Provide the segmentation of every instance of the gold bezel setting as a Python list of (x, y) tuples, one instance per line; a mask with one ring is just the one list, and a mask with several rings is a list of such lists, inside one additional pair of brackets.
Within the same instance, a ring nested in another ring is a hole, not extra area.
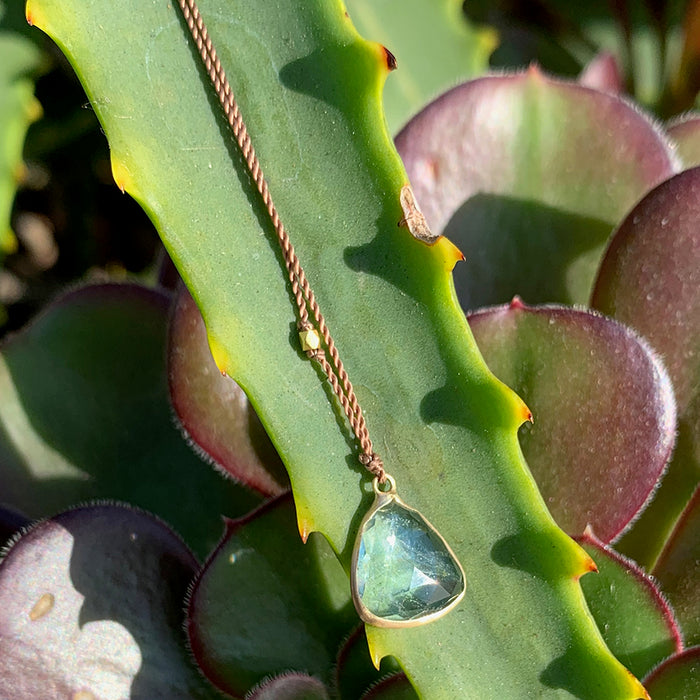
[[(353, 551), (351, 566), (351, 589), (353, 602), (360, 617), (365, 623), (378, 627), (388, 628), (413, 627), (428, 623), (441, 617), (457, 606), (464, 596), (466, 591), (466, 580), (463, 567), (445, 540), (435, 527), (416, 509), (409, 506), (398, 496), (395, 481), (388, 473), (385, 480), (389, 483), (389, 487), (386, 491), (381, 490), (378, 479), (373, 479), (373, 488), (375, 495), (374, 502), (361, 521), (356, 538)], [(403, 509), (416, 516), (427, 532), (437, 537), (459, 572), (462, 584), (461, 591), (446, 604), (443, 608), (405, 620), (390, 619), (376, 615), (365, 606), (359, 593), (358, 580), (358, 564), (361, 541), (367, 524), (377, 512), (395, 502)]]

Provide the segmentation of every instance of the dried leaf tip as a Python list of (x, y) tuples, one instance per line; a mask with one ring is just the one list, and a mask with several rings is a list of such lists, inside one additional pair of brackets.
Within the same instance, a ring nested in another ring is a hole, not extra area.
[(593, 559), (589, 556), (588, 558), (586, 571), (583, 573), (598, 573), (599, 571), (597, 565)]
[(388, 49), (384, 46), (382, 46), (385, 56), (386, 65), (389, 71), (397, 70), (398, 65), (397, 60), (393, 53)]
[(407, 184), (402, 187), (400, 194), (400, 202), (404, 216), (398, 223), (399, 226), (405, 226), (414, 237), (428, 244), (434, 244), (440, 236), (432, 233), (422, 212), (417, 203), (412, 188)]

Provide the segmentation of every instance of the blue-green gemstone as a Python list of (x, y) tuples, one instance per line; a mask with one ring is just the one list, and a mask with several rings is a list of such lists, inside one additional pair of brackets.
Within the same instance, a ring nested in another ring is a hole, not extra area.
[(462, 571), (440, 535), (417, 512), (392, 499), (374, 512), (366, 522), (361, 533), (356, 568), (356, 589), (363, 606), (373, 615), (388, 621), (407, 622), (437, 613), (449, 606), (462, 594), (465, 585)]

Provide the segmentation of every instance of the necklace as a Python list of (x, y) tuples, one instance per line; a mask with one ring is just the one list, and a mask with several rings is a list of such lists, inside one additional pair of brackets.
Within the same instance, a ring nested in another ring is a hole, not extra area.
[(405, 504), (398, 495), (395, 480), (385, 471), (382, 460), (374, 451), (364, 416), (349, 378), (305, 274), (274, 204), (244, 121), (195, 0), (178, 0), (186, 23), (250, 173), (265, 206), (282, 251), (294, 301), (297, 308), (300, 345), (309, 359), (318, 363), (326, 375), (358, 441), (360, 448), (359, 461), (373, 476), (374, 502), (362, 520), (357, 534), (351, 562), (351, 586), (353, 602), (359, 615), (364, 622), (381, 627), (408, 627), (426, 623), (442, 616), (457, 605), (465, 594), (465, 579), (462, 567), (445, 540), (420, 512)]

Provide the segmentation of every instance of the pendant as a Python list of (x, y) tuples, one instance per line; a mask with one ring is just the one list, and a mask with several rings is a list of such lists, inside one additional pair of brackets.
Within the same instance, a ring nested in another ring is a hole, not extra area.
[(353, 601), (360, 617), (366, 623), (380, 627), (408, 627), (424, 624), (440, 617), (456, 606), (464, 595), (466, 586), (463, 568), (446, 542), (433, 526), (416, 510), (406, 505), (398, 496), (394, 479), (387, 474), (388, 490), (382, 491), (376, 477), (373, 482), (375, 501), (361, 522), (352, 557), (351, 582)]

